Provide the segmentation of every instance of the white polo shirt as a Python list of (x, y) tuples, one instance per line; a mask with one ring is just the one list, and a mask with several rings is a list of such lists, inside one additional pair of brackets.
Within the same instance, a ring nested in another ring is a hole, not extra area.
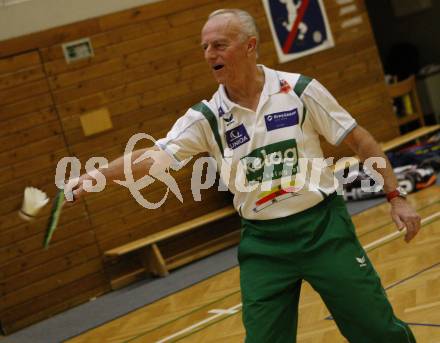
[(282, 72), (261, 66), (265, 75), (265, 82), (256, 112), (234, 103), (228, 99), (224, 86), (220, 85), (218, 90), (209, 101), (205, 100), (189, 109), (174, 125), (165, 138), (158, 140), (157, 145), (170, 154), (178, 161), (182, 161), (201, 152), (207, 152), (217, 160), (219, 173), (223, 167), (223, 179), (234, 196), (234, 205), (241, 216), (247, 219), (270, 219), (288, 216), (312, 207), (336, 190), (337, 183), (331, 169), (318, 162), (324, 160), (318, 136), (322, 135), (330, 144), (338, 145), (357, 124), (350, 114), (341, 107), (330, 93), (317, 81), (298, 74)]

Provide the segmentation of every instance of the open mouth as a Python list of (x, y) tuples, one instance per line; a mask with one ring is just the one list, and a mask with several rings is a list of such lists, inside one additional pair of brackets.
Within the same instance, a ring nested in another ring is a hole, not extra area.
[(213, 69), (217, 71), (223, 68), (225, 66), (221, 64), (217, 64), (219, 65), (215, 65), (214, 64)]

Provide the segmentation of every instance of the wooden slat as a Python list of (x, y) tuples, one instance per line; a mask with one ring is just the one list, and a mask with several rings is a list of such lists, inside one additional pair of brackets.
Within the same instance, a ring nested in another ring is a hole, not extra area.
[(405, 134), (390, 141), (381, 144), (382, 148), (384, 151), (388, 151), (405, 144), (427, 135), (428, 135), (436, 131), (440, 130), (440, 125), (434, 125), (430, 126), (425, 126)]
[(42, 65), (35, 65), (37, 66), (24, 67), (18, 71), (10, 73), (3, 75), (0, 74), (0, 90), (15, 87), (22, 84), (26, 82), (30, 82), (38, 80), (45, 79), (45, 74)]
[[(60, 241), (59, 239), (46, 251), (40, 248), (42, 245), (40, 241), (39, 247), (33, 251), (16, 256), (16, 257), (8, 262), (4, 263), (0, 268), (1, 279), (5, 279), (24, 272), (28, 270), (45, 264), (57, 258), (62, 258), (93, 244), (94, 240), (88, 231), (86, 231), (88, 226), (87, 219), (82, 218), (82, 219), (76, 221), (74, 225), (64, 225), (60, 230), (73, 230), (72, 235)], [(12, 237), (8, 237), (8, 244), (12, 244), (25, 234), (29, 236), (34, 234), (31, 227), (20, 227), (21, 231), (15, 230), (10, 233), (15, 235)], [(2, 245), (4, 245), (6, 241), (5, 237), (2, 236)], [(82, 225), (82, 228), (78, 230), (78, 225)]]
[(32, 299), (55, 290), (61, 287), (72, 283), (76, 280), (80, 280), (88, 275), (96, 273), (102, 269), (101, 263), (101, 259), (94, 259), (87, 262), (60, 273), (48, 277), (43, 280), (34, 283), (18, 290), (14, 292), (3, 295), (0, 299), (1, 308), (6, 309), (28, 301)]
[[(6, 40), (0, 42), (0, 57), (8, 56), (20, 53), (25, 51), (32, 50), (64, 42), (68, 42), (94, 34), (100, 31), (100, 27), (97, 19), (88, 19), (79, 23), (75, 23), (56, 28), (51, 29), (44, 31), (30, 34), (23, 36)], [(0, 65), (0, 72), (2, 69)]]
[(6, 333), (11, 333), (19, 329), (46, 318), (77, 305), (88, 301), (92, 298), (102, 294), (109, 289), (104, 286), (106, 281), (105, 276), (101, 273), (94, 273), (67, 285), (63, 287), (59, 287), (55, 292), (47, 293), (30, 301), (23, 303), (1, 312), (2, 320), (2, 326)]
[[(1, 52), (0, 53), (0, 74), (7, 74), (16, 72), (22, 69), (31, 67), (40, 64), (40, 59), (39, 55), (37, 51), (32, 51), (32, 52), (21, 54), (14, 56), (6, 58), (2, 58)], [(8, 52), (0, 48), (3, 53), (7, 53)], [(1, 48), (1, 41), (0, 46)]]
[(166, 259), (166, 265), (169, 270), (173, 270), (174, 269), (192, 262), (227, 248), (238, 244), (240, 239), (240, 231), (236, 230), (224, 236), (208, 241), (204, 244), (199, 246), (193, 247), (179, 254)]
[(34, 143), (30, 145), (17, 148), (13, 151), (5, 152), (0, 153), (0, 164), (4, 165), (10, 163), (14, 164), (25, 160), (41, 154), (49, 153), (55, 149), (59, 148), (64, 146), (64, 142), (63, 138), (60, 134), (59, 136), (53, 136), (43, 140)]
[[(17, 258), (30, 254), (43, 251), (43, 242), (45, 233), (41, 230), (40, 232), (20, 241), (11, 243), (7, 248), (2, 251), (0, 255), (0, 262), (1, 264), (10, 262)], [(95, 237), (94, 236), (92, 231), (88, 231), (88, 226), (77, 228), (75, 228), (69, 232), (63, 228), (72, 228), (73, 224), (66, 225), (60, 224), (51, 242), (52, 246), (53, 246), (67, 239), (71, 240), (73, 245), (75, 243), (76, 249), (92, 244)], [(87, 234), (83, 241), (76, 241), (72, 240), (74, 233), (78, 234), (87, 231)], [(45, 228), (48, 219), (46, 218), (44, 227)]]
[(33, 173), (37, 173), (43, 170), (46, 170), (51, 173), (55, 173), (57, 162), (62, 158), (69, 155), (68, 151), (65, 148), (56, 150), (48, 154), (45, 154), (30, 158), (18, 163), (10, 165), (0, 170), (0, 186), (5, 183), (9, 182), (16, 179), (22, 178), (29, 175)]
[(3, 279), (4, 283), (0, 285), (0, 294), (8, 294), (16, 291), (19, 289), (41, 280), (46, 279), (52, 275), (71, 269), (71, 268), (84, 263), (92, 259), (100, 257), (100, 253), (96, 245), (94, 245), (92, 240), (92, 245), (86, 247), (82, 249), (75, 250), (74, 252), (62, 256), (56, 259), (52, 259), (46, 263), (33, 268), (28, 268), (19, 274), (9, 278)]
[(55, 135), (61, 135), (62, 133), (60, 124), (58, 120), (48, 122), (42, 125), (32, 127), (32, 129), (28, 131), (22, 131), (5, 136), (0, 137), (0, 152), (14, 149), (20, 147), (24, 145), (31, 145), (35, 142), (41, 140), (52, 137)]
[(47, 82), (44, 78), (43, 80), (38, 80), (33, 82), (27, 83), (14, 87), (6, 89), (0, 91), (0, 106), (5, 106), (16, 102), (25, 99), (39, 95), (46, 94), (48, 93), (49, 89)]
[(229, 206), (203, 216), (173, 227), (158, 233), (145, 238), (122, 246), (105, 252), (106, 255), (111, 256), (118, 256), (151, 244), (191, 230), (198, 227), (202, 226), (210, 222), (224, 218), (235, 213), (235, 209), (231, 206)]
[(3, 136), (19, 132), (27, 131), (33, 127), (46, 123), (50, 121), (56, 120), (57, 118), (54, 108), (44, 108), (40, 110), (33, 111), (29, 113), (15, 117), (5, 121), (1, 122), (0, 129), (0, 135)]
[[(179, 12), (185, 9), (195, 7), (208, 2), (208, 0), (194, 0), (190, 2), (191, 3), (177, 0), (172, 0), (170, 1), (153, 3), (147, 6), (140, 7), (105, 16), (100, 19), (100, 25), (103, 30), (108, 30), (136, 22), (148, 20), (162, 16), (169, 15), (173, 13)], [(219, 6), (223, 1), (219, 1)]]
[(19, 102), (0, 107), (0, 121), (10, 119), (20, 115), (45, 109), (50, 108), (53, 104), (52, 97), (47, 93), (30, 98), (24, 99)]

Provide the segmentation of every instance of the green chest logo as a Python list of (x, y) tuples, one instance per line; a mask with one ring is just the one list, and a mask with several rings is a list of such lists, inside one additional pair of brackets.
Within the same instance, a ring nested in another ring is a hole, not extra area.
[(289, 139), (262, 147), (254, 150), (249, 154), (241, 159), (246, 171), (246, 177), (249, 183), (250, 182), (254, 181), (259, 182), (270, 180), (278, 179), (284, 176), (290, 176), (297, 173), (298, 165), (298, 156), (297, 143), (295, 139)]

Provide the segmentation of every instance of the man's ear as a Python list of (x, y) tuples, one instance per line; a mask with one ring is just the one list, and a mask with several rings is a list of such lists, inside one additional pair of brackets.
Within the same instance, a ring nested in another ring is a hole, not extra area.
[(248, 39), (247, 48), (248, 54), (252, 54), (253, 53), (257, 54), (257, 42), (256, 37), (251, 37)]

